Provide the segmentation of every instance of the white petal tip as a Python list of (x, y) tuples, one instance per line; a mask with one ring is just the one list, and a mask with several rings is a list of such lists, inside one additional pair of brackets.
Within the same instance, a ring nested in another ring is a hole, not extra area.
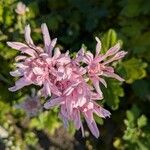
[(100, 42), (100, 39), (97, 37), (95, 37), (95, 40), (98, 42)]

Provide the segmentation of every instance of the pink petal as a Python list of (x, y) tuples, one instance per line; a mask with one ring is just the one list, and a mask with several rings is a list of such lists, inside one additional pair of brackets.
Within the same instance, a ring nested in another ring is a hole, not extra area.
[(101, 42), (99, 38), (97, 37), (95, 37), (96, 41), (97, 41), (96, 50), (96, 56), (98, 56), (100, 52), (101, 48)]
[(47, 102), (44, 104), (44, 108), (48, 109), (55, 106), (59, 106), (62, 102), (62, 98), (60, 97), (56, 97), (58, 98), (51, 99)]
[(124, 56), (128, 53), (124, 51), (121, 51), (119, 52), (114, 56), (116, 61), (117, 60), (124, 58), (122, 57), (126, 57)]
[(23, 53), (27, 54), (33, 57), (36, 57), (37, 55), (37, 53), (35, 52), (36, 51), (28, 47), (22, 47), (21, 49), (20, 47), (21, 53)]
[(70, 95), (75, 88), (79, 83), (80, 82), (77, 82), (71, 85), (67, 88), (64, 90), (63, 94), (68, 96), (69, 95)]
[(98, 94), (99, 93), (91, 92), (91, 99), (94, 100), (100, 100), (104, 98), (102, 97)]
[(107, 118), (105, 117), (110, 117), (111, 113), (97, 104), (95, 102), (94, 108), (94, 112), (100, 117)]
[(61, 54), (60, 50), (57, 46), (54, 51), (54, 56), (53, 56), (56, 60)]
[(93, 54), (92, 53), (88, 51), (85, 55), (85, 59), (88, 64), (90, 64), (93, 60)]
[(64, 127), (67, 128), (68, 126), (68, 119), (61, 113), (59, 113), (59, 117), (63, 120)]
[(30, 85), (32, 83), (28, 81), (24, 78), (20, 78), (20, 79), (16, 81), (15, 86), (9, 88), (9, 90), (13, 92), (18, 90), (24, 87), (25, 86)]
[(97, 138), (99, 137), (99, 131), (95, 122), (93, 118), (92, 121), (87, 114), (84, 113), (85, 119), (89, 128), (93, 135)]
[(47, 53), (51, 56), (52, 56), (52, 51), (56, 44), (57, 40), (57, 38), (56, 38), (52, 40), (50, 44), (49, 49)]
[(29, 47), (27, 45), (20, 42), (7, 42), (7, 45), (14, 49), (19, 50), (24, 47)]
[(34, 67), (33, 70), (34, 74), (37, 75), (42, 75), (44, 73), (42, 69), (38, 67)]
[(118, 75), (114, 73), (105, 72), (104, 71), (103, 76), (114, 78), (122, 82), (125, 80)]
[(41, 26), (42, 31), (43, 35), (44, 43), (46, 51), (47, 53), (49, 51), (49, 47), (51, 42), (51, 40), (47, 26), (44, 22)]
[(103, 78), (99, 78), (99, 80), (107, 89), (107, 84), (105, 80)]
[(49, 96), (51, 96), (51, 88), (48, 81), (47, 80), (44, 84), (45, 90), (46, 90), (46, 94)]
[(24, 60), (28, 57), (21, 55), (18, 56), (14, 59), (17, 61), (19, 61)]
[(21, 69), (27, 69), (29, 67), (25, 65), (21, 62), (19, 63), (15, 63), (16, 67), (20, 68)]
[(93, 84), (96, 90), (99, 94), (102, 98), (103, 96), (103, 94), (100, 88), (99, 81), (97, 78), (93, 77), (94, 78), (91, 78)]
[(68, 114), (72, 114), (73, 108), (73, 103), (72, 102), (74, 101), (69, 98), (71, 97), (66, 97), (65, 100), (67, 110)]
[(26, 25), (25, 28), (25, 39), (28, 45), (34, 46), (33, 40), (32, 39), (30, 35), (31, 34), (31, 30), (30, 25)]
[(12, 71), (10, 72), (11, 76), (18, 77), (24, 75), (22, 74), (24, 73), (19, 70), (14, 70), (16, 71)]
[(116, 45), (109, 49), (106, 53), (107, 57), (115, 54), (120, 50), (120, 44), (118, 42)]
[(76, 129), (79, 129), (80, 128), (82, 123), (81, 122), (80, 114), (79, 110), (75, 110), (74, 113), (74, 118), (73, 119)]

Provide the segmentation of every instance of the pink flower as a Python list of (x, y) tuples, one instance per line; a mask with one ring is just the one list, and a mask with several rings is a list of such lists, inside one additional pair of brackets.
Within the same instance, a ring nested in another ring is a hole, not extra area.
[[(118, 52), (120, 48), (119, 42), (118, 44), (117, 44), (113, 47), (109, 49), (106, 53), (107, 54), (100, 54), (101, 47), (101, 43), (99, 39), (96, 37), (97, 44), (96, 47), (96, 53), (94, 58), (93, 54), (89, 51), (85, 52), (83, 48), (80, 51), (77, 56), (77, 57), (79, 60), (77, 61), (81, 61), (87, 64), (88, 65), (87, 68), (88, 76), (92, 82), (97, 92), (102, 96), (102, 92), (100, 88), (99, 83), (102, 83), (106, 88), (107, 86), (106, 82), (103, 78), (103, 76), (108, 77), (114, 78), (120, 81), (125, 81), (119, 75), (115, 74), (114, 69), (113, 67), (109, 66), (110, 63), (114, 61), (116, 61), (124, 57), (127, 53), (128, 52), (122, 51)], [(79, 58), (80, 56), (80, 60)]]
[(93, 113), (94, 113), (101, 117), (105, 118), (110, 116), (110, 112), (104, 109), (94, 101), (99, 100), (103, 98), (97, 93), (95, 93), (93, 87), (86, 83), (85, 79), (83, 77), (86, 73), (85, 69), (73, 63), (71, 63), (65, 67), (67, 68), (71, 71), (69, 72), (70, 76), (65, 80), (58, 82), (57, 85), (62, 94), (61, 96), (53, 96), (49, 101), (44, 104), (44, 107), (47, 109), (53, 108), (55, 106), (60, 106), (60, 111), (59, 115), (62, 119), (64, 123), (64, 126), (67, 127), (69, 121), (73, 121), (76, 129), (80, 129), (81, 128), (83, 136), (84, 136), (84, 131), (83, 126), (81, 120), (81, 115), (84, 117), (93, 135), (98, 138), (99, 136), (99, 132), (96, 124), (93, 117)]
[(84, 135), (84, 131), (83, 126), (81, 120), (81, 115), (84, 117), (87, 123), (89, 128), (94, 136), (97, 138), (99, 137), (99, 131), (96, 124), (94, 119), (93, 116), (94, 113), (100, 117), (107, 118), (105, 117), (110, 117), (110, 112), (106, 110), (96, 103), (96, 100), (101, 99), (102, 99), (98, 93), (92, 92), (88, 84), (83, 81), (79, 81), (76, 83), (72, 83), (72, 85), (65, 85), (66, 87), (63, 93), (64, 93), (62, 96), (58, 97), (51, 98), (49, 101), (44, 104), (44, 107), (47, 109), (51, 108), (55, 106), (60, 106), (60, 113), (59, 115), (62, 119), (64, 123), (64, 126), (67, 127), (69, 121), (73, 121), (76, 129), (80, 129), (81, 127), (82, 132), (83, 137)]
[(46, 24), (42, 24), (41, 28), (42, 28), (43, 37), (44, 41), (44, 48), (39, 47), (34, 44), (30, 36), (30, 34), (31, 30), (29, 25), (28, 24), (25, 28), (25, 39), (27, 44), (25, 44), (18, 42), (7, 42), (7, 44), (11, 47), (20, 51), (22, 55), (16, 57), (16, 61), (18, 61), (18, 63), (16, 63), (17, 70), (10, 72), (11, 75), (17, 77), (21, 77), (17, 82), (16, 80), (15, 86), (14, 86), (8, 89), (11, 91), (15, 91), (32, 84), (38, 85), (43, 87), (41, 90), (44, 96), (50, 96), (52, 92), (57, 95), (61, 95), (61, 93), (55, 85), (57, 81), (58, 76), (59, 76), (57, 71), (55, 68), (55, 64), (59, 65), (59, 63), (64, 64), (69, 62), (70, 60), (69, 56), (64, 54), (65, 55), (61, 55), (59, 48), (54, 49), (54, 54), (52, 57), (52, 52), (56, 44), (57, 39), (56, 38), (52, 40), (51, 40)]
[(28, 10), (29, 12), (29, 10), (24, 3), (20, 2), (17, 3), (17, 8), (15, 9), (16, 13), (20, 15), (24, 15)]

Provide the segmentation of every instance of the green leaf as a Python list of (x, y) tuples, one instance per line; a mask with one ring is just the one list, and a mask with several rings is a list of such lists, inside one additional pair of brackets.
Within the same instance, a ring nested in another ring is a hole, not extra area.
[(97, 123), (101, 125), (103, 125), (104, 122), (103, 119), (96, 115), (94, 115), (94, 118), (96, 122)]
[(107, 88), (104, 88), (103, 90), (104, 94), (104, 98), (106, 102), (106, 104), (112, 108), (114, 110), (118, 109), (120, 100), (119, 97), (123, 97), (124, 95), (124, 91), (119, 82), (113, 79), (108, 79), (107, 82), (108, 83)]
[(120, 40), (118, 40), (117, 35), (118, 34), (114, 31), (116, 30), (110, 29), (109, 28), (108, 32), (105, 33), (102, 38), (102, 53), (106, 53), (106, 52), (109, 48), (113, 46), (117, 43), (120, 42), (118, 43), (122, 43), (122, 41)]
[(147, 125), (147, 119), (145, 115), (142, 115), (139, 119), (138, 117), (137, 123), (139, 128), (143, 127)]
[(34, 146), (38, 141), (38, 139), (35, 133), (31, 132), (27, 132), (26, 134), (25, 132), (25, 142), (29, 145), (30, 145)]
[(46, 129), (47, 129), (49, 133), (53, 134), (56, 128), (57, 129), (59, 126), (60, 128), (60, 123), (58, 117), (57, 112), (53, 111), (45, 111), (43, 112), (36, 118), (31, 119), (29, 127), (31, 128), (35, 128), (39, 130)]
[[(146, 72), (145, 68), (147, 67), (147, 63), (144, 62), (140, 59), (135, 58), (131, 58), (131, 59), (125, 61), (121, 63), (120, 62), (120, 66), (118, 70), (124, 70), (126, 74), (126, 76), (124, 73), (125, 78), (124, 76), (126, 82), (131, 84), (132, 83), (136, 80), (144, 78), (146, 76)], [(121, 71), (120, 72), (121, 74)]]

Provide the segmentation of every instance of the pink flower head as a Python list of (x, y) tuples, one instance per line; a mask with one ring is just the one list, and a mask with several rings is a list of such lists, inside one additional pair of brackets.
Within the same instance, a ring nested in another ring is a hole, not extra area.
[(80, 52), (77, 57), (78, 58), (80, 57), (79, 61), (81, 61), (87, 64), (88, 65), (87, 68), (88, 76), (92, 82), (97, 92), (102, 96), (102, 92), (100, 88), (99, 83), (101, 83), (106, 87), (107, 87), (107, 83), (106, 82), (103, 78), (103, 76), (108, 77), (114, 78), (120, 81), (125, 81), (119, 75), (115, 74), (114, 69), (112, 66), (109, 66), (110, 63), (114, 61), (116, 61), (124, 57), (127, 53), (128, 52), (122, 51), (118, 52), (120, 48), (120, 47), (119, 43), (114, 46), (107, 51), (106, 54), (100, 54), (101, 46), (101, 42), (96, 36), (96, 41), (97, 41), (95, 57), (94, 56), (90, 51), (85, 52), (83, 48), (80, 51)]
[(59, 115), (62, 119), (64, 123), (64, 126), (67, 127), (69, 121), (73, 121), (76, 129), (80, 129), (81, 127), (82, 133), (84, 136), (84, 131), (83, 126), (81, 121), (81, 117), (82, 115), (85, 119), (93, 135), (98, 138), (99, 136), (99, 132), (96, 124), (94, 120), (93, 115), (94, 113), (101, 117), (105, 118), (110, 116), (110, 112), (104, 109), (94, 101), (99, 100), (103, 98), (97, 93), (93, 91), (95, 89), (85, 82), (87, 81), (82, 77), (85, 75), (86, 71), (84, 68), (80, 67), (73, 63), (72, 63), (67, 66), (70, 68), (72, 68), (70, 73), (71, 75), (67, 80), (61, 81), (60, 81), (57, 86), (61, 89), (60, 90), (63, 94), (60, 96), (56, 96), (52, 97), (49, 101), (44, 104), (44, 107), (47, 109), (51, 108), (55, 106), (60, 106), (60, 111)]
[[(55, 47), (57, 39), (56, 38), (52, 40), (51, 40), (46, 24), (42, 24), (41, 28), (42, 30), (44, 42), (44, 48), (39, 47), (34, 44), (30, 36), (30, 34), (31, 30), (29, 25), (28, 24), (25, 28), (25, 36), (26, 44), (25, 44), (18, 42), (7, 42), (7, 44), (11, 47), (20, 51), (21, 55), (17, 56), (15, 60), (19, 63), (16, 63), (17, 70), (10, 72), (11, 75), (17, 77), (21, 77), (17, 82), (16, 80), (15, 86), (14, 86), (8, 89), (11, 91), (15, 91), (20, 89), (24, 87), (25, 86), (33, 84), (38, 85), (44, 87), (40, 90), (42, 91), (44, 96), (50, 96), (52, 92), (57, 95), (61, 95), (61, 93), (55, 85), (57, 81), (58, 76), (60, 76), (55, 68), (57, 64), (59, 66), (60, 62), (61, 64), (62, 65), (71, 61), (68, 55), (63, 54), (61, 55), (59, 48), (54, 48)], [(52, 57), (52, 53), (53, 49), (54, 49), (54, 54)]]
[(64, 91), (62, 96), (58, 97), (51, 98), (49, 101), (44, 104), (44, 107), (47, 109), (51, 108), (55, 106), (60, 106), (61, 110), (59, 115), (62, 119), (64, 123), (64, 126), (67, 127), (68, 125), (68, 121), (73, 121), (76, 129), (80, 129), (80, 127), (82, 131), (82, 135), (84, 136), (84, 132), (83, 127), (81, 120), (81, 115), (84, 117), (93, 135), (98, 138), (99, 136), (99, 131), (96, 124), (94, 119), (93, 116), (94, 113), (100, 117), (107, 118), (105, 117), (110, 117), (110, 112), (106, 110), (97, 104), (95, 101), (99, 99), (102, 99), (99, 94), (92, 91), (91, 90), (89, 86), (86, 82), (80, 80), (79, 82), (75, 83), (73, 81), (72, 85), (65, 85)]

